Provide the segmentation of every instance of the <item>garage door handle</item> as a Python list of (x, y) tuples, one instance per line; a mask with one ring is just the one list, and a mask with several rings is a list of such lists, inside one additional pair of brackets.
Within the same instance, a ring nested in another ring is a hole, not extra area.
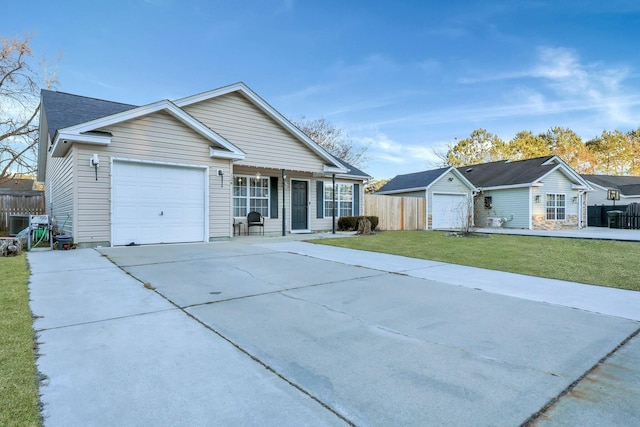
[(160, 214), (160, 216), (163, 216), (163, 211), (161, 211)]

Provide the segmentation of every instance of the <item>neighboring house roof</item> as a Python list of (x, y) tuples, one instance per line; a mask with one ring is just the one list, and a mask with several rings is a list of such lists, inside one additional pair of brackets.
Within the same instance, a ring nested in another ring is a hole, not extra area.
[(481, 164), (466, 166), (457, 168), (464, 176), (470, 180), (473, 184), (482, 189), (497, 188), (510, 188), (527, 187), (536, 185), (546, 176), (550, 173), (556, 170), (561, 170), (574, 184), (585, 189), (591, 188), (585, 180), (557, 156), (547, 156), (519, 161), (512, 161), (506, 160)]
[(459, 171), (452, 167), (445, 167), (437, 169), (401, 175), (397, 175), (377, 191), (376, 194), (389, 194), (423, 190), (427, 189), (450, 171), (457, 175), (461, 181), (471, 189), (475, 189), (474, 185), (462, 175)]
[(34, 189), (34, 179), (16, 178), (8, 178), (4, 180), (0, 180), (0, 189), (8, 190), (21, 191), (29, 191)]
[(619, 190), (621, 195), (629, 197), (640, 196), (640, 176), (621, 176), (599, 175), (589, 175), (585, 174), (581, 176), (593, 184), (604, 189), (614, 189)]

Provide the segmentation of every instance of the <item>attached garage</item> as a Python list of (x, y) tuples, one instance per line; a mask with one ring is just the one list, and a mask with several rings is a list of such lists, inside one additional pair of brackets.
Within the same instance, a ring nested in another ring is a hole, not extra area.
[(432, 229), (457, 229), (463, 226), (467, 218), (469, 206), (468, 196), (463, 194), (440, 194), (434, 193), (432, 196)]
[(146, 162), (114, 160), (112, 166), (112, 213), (111, 217), (112, 245), (169, 243), (198, 242), (207, 241), (208, 231), (208, 201), (207, 168)]

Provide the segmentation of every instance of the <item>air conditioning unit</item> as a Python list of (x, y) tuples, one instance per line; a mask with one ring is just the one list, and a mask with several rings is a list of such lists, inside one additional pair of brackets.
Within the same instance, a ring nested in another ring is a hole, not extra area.
[(9, 219), (9, 236), (13, 237), (17, 235), (21, 231), (29, 227), (29, 223), (30, 217), (29, 215), (11, 215)]
[(487, 219), (487, 223), (488, 227), (493, 228), (499, 228), (503, 226), (504, 222), (505, 222), (503, 218), (497, 217), (488, 217)]

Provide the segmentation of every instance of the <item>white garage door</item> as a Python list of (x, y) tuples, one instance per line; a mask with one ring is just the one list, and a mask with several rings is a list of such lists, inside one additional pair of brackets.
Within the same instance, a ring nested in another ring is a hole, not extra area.
[(112, 175), (112, 245), (168, 243), (204, 241), (206, 212), (205, 205), (205, 169), (144, 163), (114, 161)]
[(433, 194), (432, 199), (432, 228), (437, 229), (456, 229), (461, 228), (467, 217), (467, 213), (469, 208), (466, 195), (453, 194)]

